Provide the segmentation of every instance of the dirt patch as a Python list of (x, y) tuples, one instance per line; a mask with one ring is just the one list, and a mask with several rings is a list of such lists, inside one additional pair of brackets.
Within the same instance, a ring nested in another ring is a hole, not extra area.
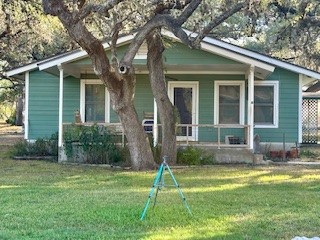
[(23, 140), (23, 136), (22, 127), (20, 126), (14, 126), (7, 124), (4, 122), (0, 122), (0, 146), (9, 146), (13, 145), (17, 142)]

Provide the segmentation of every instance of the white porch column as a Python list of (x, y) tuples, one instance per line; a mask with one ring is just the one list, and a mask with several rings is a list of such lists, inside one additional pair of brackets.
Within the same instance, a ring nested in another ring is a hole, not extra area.
[(58, 147), (61, 148), (63, 144), (63, 77), (64, 79), (63, 74), (64, 76), (62, 65), (60, 64), (57, 66), (59, 70), (60, 75), (59, 73), (59, 120), (58, 143)]
[(154, 114), (153, 119), (154, 117), (153, 133), (153, 146), (155, 147), (158, 143), (158, 125), (157, 121), (158, 117), (157, 110), (157, 104), (154, 98)]
[(25, 95), (24, 112), (24, 139), (27, 140), (28, 140), (29, 134), (29, 83), (30, 79), (29, 72), (25, 72)]
[(302, 107), (303, 99), (302, 95), (303, 89), (302, 91), (303, 83), (303, 78), (302, 74), (299, 74), (299, 91), (298, 108), (298, 143), (302, 143)]
[(249, 69), (248, 80), (248, 111), (247, 122), (249, 126), (248, 142), (250, 150), (251, 149), (253, 149), (254, 141), (254, 72), (255, 68), (254, 65), (251, 65)]

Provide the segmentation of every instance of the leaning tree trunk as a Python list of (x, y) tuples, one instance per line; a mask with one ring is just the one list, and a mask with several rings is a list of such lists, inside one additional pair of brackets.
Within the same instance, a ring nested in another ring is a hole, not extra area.
[(111, 65), (101, 41), (96, 38), (86, 27), (79, 14), (79, 12), (74, 14), (70, 12), (65, 4), (62, 0), (48, 1), (50, 0), (42, 0), (43, 6), (45, 12), (58, 17), (68, 32), (71, 38), (77, 42), (88, 54), (92, 62), (95, 74), (100, 78), (107, 88), (110, 94), (110, 98), (112, 105), (112, 107), (118, 115), (124, 129), (128, 142), (132, 166), (133, 170), (152, 169), (156, 166), (154, 161), (148, 138), (138, 119), (133, 103), (135, 87), (135, 74), (133, 68), (128, 68), (131, 70), (125, 73), (119, 70), (119, 66), (115, 65)]
[(117, 112), (123, 127), (124, 127), (124, 131), (127, 139), (131, 158), (131, 166), (133, 170), (156, 169), (156, 164), (153, 159), (153, 156), (149, 142), (147, 134), (145, 133), (140, 121), (138, 121), (137, 115), (134, 106), (131, 104), (127, 105)]
[(102, 77), (102, 79), (106, 84), (109, 87), (110, 97), (113, 109), (115, 110), (118, 115), (123, 127), (128, 143), (129, 150), (130, 152), (132, 169), (136, 170), (153, 169), (156, 167), (156, 163), (154, 161), (148, 137), (143, 128), (141, 123), (138, 118), (134, 105), (134, 101), (135, 84), (136, 80), (134, 70), (132, 69), (125, 75), (120, 79), (112, 79), (113, 75), (107, 77), (108, 81)]
[(147, 39), (148, 49), (148, 53), (147, 62), (149, 71), (149, 75), (151, 86), (157, 105), (159, 113), (161, 123), (162, 127), (162, 145), (161, 156), (168, 156), (171, 163), (175, 164), (176, 162), (177, 151), (176, 144), (176, 129), (174, 113), (174, 108), (168, 96), (165, 81), (164, 71), (163, 64), (162, 55), (164, 48), (161, 38), (160, 34), (157, 30), (148, 35)]

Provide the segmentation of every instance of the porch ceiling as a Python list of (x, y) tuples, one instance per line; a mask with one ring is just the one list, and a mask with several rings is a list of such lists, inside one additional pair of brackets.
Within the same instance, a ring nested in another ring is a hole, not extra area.
[[(165, 65), (165, 72), (169, 74), (228, 74), (232, 75), (239, 74), (247, 75), (249, 67), (247, 64), (240, 64), (208, 64), (206, 65), (202, 64), (174, 65), (176, 64), (169, 65)], [(91, 64), (82, 64), (71, 63), (63, 65), (64, 73), (64, 77), (71, 76), (78, 78), (80, 78), (81, 74), (94, 74)], [(255, 70), (255, 77), (261, 79), (265, 79), (272, 72), (256, 67)], [(135, 64), (135, 70), (137, 74), (148, 74), (147, 64)], [(50, 73), (59, 76), (59, 71), (57, 67), (53, 67), (45, 70)]]

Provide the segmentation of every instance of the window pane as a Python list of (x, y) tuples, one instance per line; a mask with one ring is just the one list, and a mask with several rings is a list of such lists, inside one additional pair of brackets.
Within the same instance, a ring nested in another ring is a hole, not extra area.
[(240, 114), (240, 86), (219, 86), (219, 123), (222, 124), (239, 124), (240, 120), (239, 118)]
[(104, 122), (105, 120), (105, 89), (104, 85), (100, 84), (86, 84), (85, 87), (85, 121), (88, 122)]
[[(192, 88), (174, 88), (174, 106), (176, 107), (177, 121), (178, 124), (192, 124)], [(178, 128), (178, 130), (177, 135), (182, 136), (187, 136), (187, 131), (187, 127), (180, 127), (182, 128)], [(192, 137), (192, 129), (190, 126), (188, 130), (188, 135)]]
[(257, 124), (274, 124), (273, 120), (274, 118), (274, 87), (272, 86), (255, 86), (254, 95), (254, 105), (255, 103), (254, 112), (254, 122)]

